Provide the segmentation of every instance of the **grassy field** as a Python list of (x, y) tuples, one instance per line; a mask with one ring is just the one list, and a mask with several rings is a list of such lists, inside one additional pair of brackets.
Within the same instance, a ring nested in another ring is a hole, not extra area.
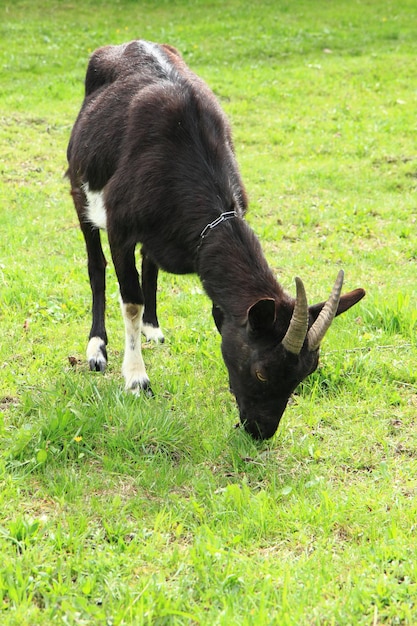
[[(417, 623), (417, 342), (417, 116), (417, 9), (414, 0), (300, 0), (136, 2), (132, 1), (3, 0), (0, 9), (0, 623), (5, 625), (72, 624), (223, 625), (411, 625)], [(273, 440), (259, 445), (234, 426), (238, 419), (207, 298), (196, 277), (160, 277), (160, 319), (167, 343), (143, 349), (156, 398), (137, 398), (124, 393), (121, 373), (123, 334), (114, 269), (108, 266), (109, 367), (105, 375), (90, 373), (84, 358), (90, 322), (90, 297), (84, 247), (64, 175), (66, 144), (83, 96), (83, 82), (88, 56), (96, 47), (140, 37), (177, 46), (190, 66), (212, 86), (232, 122), (237, 154), (250, 199), (249, 222), (260, 237), (269, 262), (286, 289), (294, 293), (294, 275), (302, 276), (311, 302), (325, 299), (341, 266), (346, 272), (346, 290), (364, 286), (367, 298), (335, 322), (322, 347), (321, 368), (298, 389)]]

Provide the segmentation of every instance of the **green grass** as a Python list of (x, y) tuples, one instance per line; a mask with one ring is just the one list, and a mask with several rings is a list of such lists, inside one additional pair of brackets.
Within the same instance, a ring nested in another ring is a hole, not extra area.
[[(417, 624), (416, 482), (417, 347), (416, 342), (417, 211), (416, 88), (417, 21), (414, 0), (352, 2), (319, 0), (240, 2), (162, 1), (74, 2), (18, 0), (0, 5), (0, 367), (0, 623), (9, 625), (64, 624), (378, 625)], [(160, 277), (160, 319), (167, 343), (143, 351), (156, 396), (151, 400), (125, 394), (121, 374), (123, 335), (114, 269), (108, 268), (109, 368), (104, 376), (89, 372), (84, 357), (90, 321), (90, 300), (84, 246), (64, 176), (69, 133), (81, 103), (87, 56), (98, 46), (139, 37), (171, 43), (179, 48), (189, 65), (211, 84), (232, 122), (238, 158), (250, 198), (249, 221), (260, 237), (269, 261), (285, 288), (294, 293), (294, 275), (302, 276), (311, 302), (325, 299), (340, 267), (345, 269), (347, 291), (361, 285), (367, 290), (366, 299), (335, 322), (323, 345), (320, 369), (299, 387), (273, 440), (259, 445), (234, 426), (238, 420), (207, 299), (196, 277)]]

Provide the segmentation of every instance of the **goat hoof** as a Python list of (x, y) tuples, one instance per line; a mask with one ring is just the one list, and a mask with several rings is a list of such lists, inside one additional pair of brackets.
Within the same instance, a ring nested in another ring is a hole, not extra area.
[(145, 389), (143, 389), (145, 397), (151, 398), (155, 397), (152, 389), (149, 384)]
[(87, 348), (87, 358), (90, 370), (93, 371), (104, 372), (106, 368), (107, 364), (107, 352), (105, 342), (99, 337), (92, 337), (89, 341)]
[(153, 391), (152, 391), (149, 380), (135, 380), (130, 383), (126, 388), (132, 393), (138, 396), (142, 394), (146, 397), (154, 397)]
[(150, 385), (150, 381), (148, 380), (144, 380), (146, 381), (141, 381), (136, 387), (135, 391), (139, 394), (139, 393), (143, 393), (145, 397), (154, 397), (154, 394)]
[(159, 326), (155, 326), (149, 323), (142, 323), (142, 334), (145, 336), (146, 342), (153, 342), (157, 344), (160, 343), (164, 343), (165, 339), (162, 331)]
[(106, 361), (102, 359), (97, 360), (95, 359), (90, 359), (88, 363), (89, 363), (89, 367), (90, 371), (95, 371), (104, 373), (104, 372), (106, 368)]

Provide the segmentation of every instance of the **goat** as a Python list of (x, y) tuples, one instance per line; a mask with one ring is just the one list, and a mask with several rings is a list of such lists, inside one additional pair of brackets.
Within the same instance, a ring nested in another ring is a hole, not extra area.
[[(266, 439), (275, 433), (290, 396), (300, 382), (317, 368), (320, 343), (334, 318), (356, 304), (366, 294), (362, 288), (341, 296), (343, 270), (339, 273), (329, 300), (309, 307), (302, 280), (296, 278), (296, 299), (284, 292), (267, 263), (257, 238), (244, 219), (248, 202), (237, 164), (229, 123), (216, 98), (205, 82), (189, 69), (175, 48), (136, 39), (126, 44), (99, 48), (90, 57), (85, 80), (85, 97), (72, 131), (67, 151), (71, 191), (87, 249), (88, 270), (92, 293), (92, 323), (87, 350), (90, 370), (104, 371), (107, 363), (105, 316), (105, 259), (101, 244), (99, 228), (107, 230), (109, 245), (119, 285), (121, 309), (125, 327), (125, 348), (122, 369), (127, 390), (153, 395), (141, 351), (141, 331), (147, 340), (164, 341), (157, 317), (156, 294), (159, 269), (176, 274), (197, 273), (212, 304), (212, 314), (221, 338), (221, 349), (244, 428), (255, 438)], [(139, 242), (141, 246), (142, 272), (140, 281), (135, 262), (135, 247)]]

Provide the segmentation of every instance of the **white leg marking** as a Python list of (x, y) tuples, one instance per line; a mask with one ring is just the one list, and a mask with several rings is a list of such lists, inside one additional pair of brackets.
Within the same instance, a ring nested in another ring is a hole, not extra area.
[(103, 198), (103, 193), (101, 192), (90, 191), (88, 183), (83, 184), (83, 190), (86, 196), (88, 204), (87, 207), (87, 215), (88, 219), (95, 227), (103, 230), (107, 230), (107, 216)]
[(93, 337), (88, 341), (87, 352), (87, 360), (89, 364), (91, 370), (104, 371), (106, 367), (107, 363), (105, 356), (106, 352), (105, 343), (100, 337)]
[(153, 341), (156, 343), (164, 343), (164, 336), (162, 331), (160, 327), (156, 327), (150, 324), (142, 323), (142, 327), (141, 330), (147, 341)]
[(145, 308), (141, 305), (121, 302), (121, 308), (125, 326), (125, 350), (122, 368), (122, 372), (125, 379), (125, 385), (126, 389), (138, 392), (142, 389), (146, 390), (150, 389), (149, 384), (149, 379), (146, 373), (145, 365), (142, 357), (141, 342), (141, 332), (143, 309)]

